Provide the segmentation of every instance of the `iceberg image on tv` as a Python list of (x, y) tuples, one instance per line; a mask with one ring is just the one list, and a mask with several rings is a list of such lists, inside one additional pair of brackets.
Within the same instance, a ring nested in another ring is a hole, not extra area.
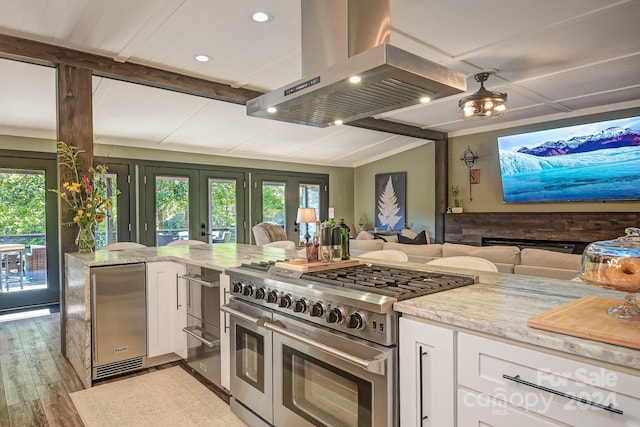
[(640, 200), (640, 117), (627, 118), (521, 134), (498, 137), (499, 157), (504, 201), (508, 203), (629, 200)]

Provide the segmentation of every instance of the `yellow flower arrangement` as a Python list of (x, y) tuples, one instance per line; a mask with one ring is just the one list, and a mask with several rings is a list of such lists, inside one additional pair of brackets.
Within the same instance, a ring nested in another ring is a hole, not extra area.
[[(72, 176), (71, 181), (63, 183), (61, 190), (54, 190), (68, 205), (74, 214), (73, 221), (80, 227), (79, 241), (83, 233), (91, 233), (92, 238), (95, 225), (103, 222), (107, 213), (112, 207), (112, 202), (106, 197), (106, 184), (99, 176), (107, 173), (107, 167), (103, 165), (89, 168), (86, 174), (82, 175), (78, 165), (78, 155), (84, 151), (69, 145), (61, 141), (57, 143), (58, 154), (61, 159), (61, 163), (68, 167)], [(77, 241), (81, 251), (86, 250), (84, 242)], [(92, 239), (88, 244), (92, 250), (94, 243)], [(85, 239), (90, 238), (85, 235)]]

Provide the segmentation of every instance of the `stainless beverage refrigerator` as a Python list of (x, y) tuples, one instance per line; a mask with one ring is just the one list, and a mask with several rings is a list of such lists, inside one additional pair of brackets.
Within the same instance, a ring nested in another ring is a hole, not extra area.
[(138, 369), (145, 368), (147, 339), (146, 330), (146, 276), (144, 263), (138, 263), (91, 268), (92, 338), (92, 379), (99, 379)]

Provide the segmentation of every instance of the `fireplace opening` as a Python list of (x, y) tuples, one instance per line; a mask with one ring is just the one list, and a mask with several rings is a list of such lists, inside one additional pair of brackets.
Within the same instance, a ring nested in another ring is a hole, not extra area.
[(565, 253), (582, 254), (585, 248), (591, 242), (564, 241), (552, 240), (530, 239), (510, 238), (488, 237), (482, 237), (481, 242), (482, 246), (490, 246), (501, 245), (516, 246), (521, 249), (528, 248), (533, 248), (551, 250)]

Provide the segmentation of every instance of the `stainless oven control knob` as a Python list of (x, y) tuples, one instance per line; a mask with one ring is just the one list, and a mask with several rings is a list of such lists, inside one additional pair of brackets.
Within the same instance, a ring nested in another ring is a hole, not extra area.
[(279, 303), (279, 307), (284, 308), (290, 308), (293, 302), (293, 297), (290, 295), (286, 295), (282, 297), (281, 296)]
[(246, 284), (243, 288), (243, 295), (248, 296), (252, 296), (254, 293), (255, 288), (254, 285), (250, 284)]
[(347, 328), (352, 329), (362, 329), (364, 326), (364, 317), (361, 313), (357, 312), (355, 312), (347, 316), (346, 324)]
[(255, 299), (263, 300), (264, 299), (266, 294), (266, 289), (263, 287), (261, 287), (257, 289), (255, 293)]
[(332, 309), (327, 313), (327, 322), (330, 323), (340, 323), (343, 321), (344, 315), (343, 309), (339, 307), (336, 307)]
[(320, 302), (316, 302), (311, 306), (310, 311), (310, 316), (313, 317), (321, 317), (324, 315), (325, 311), (325, 306)]
[(233, 293), (240, 294), (242, 291), (243, 286), (243, 282), (235, 282), (234, 284), (233, 282), (232, 289)]
[(274, 290), (273, 290), (269, 292), (266, 297), (266, 301), (269, 303), (276, 303), (278, 302), (279, 296), (278, 292)]
[(308, 301), (304, 298), (300, 298), (302, 299), (297, 300), (294, 305), (293, 307), (293, 311), (299, 313), (303, 313), (307, 311), (309, 307)]

